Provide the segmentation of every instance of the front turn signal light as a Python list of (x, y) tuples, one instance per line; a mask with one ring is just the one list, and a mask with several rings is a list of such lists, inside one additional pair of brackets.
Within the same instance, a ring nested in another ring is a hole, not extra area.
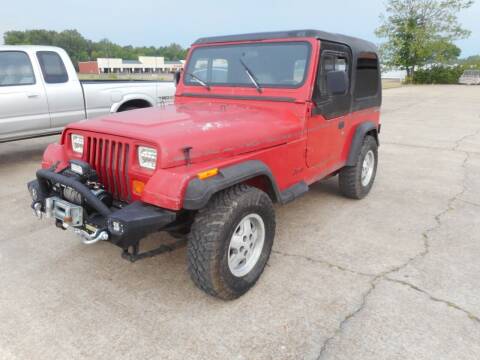
[(200, 180), (204, 180), (211, 177), (215, 176), (219, 173), (219, 169), (217, 168), (213, 168), (215, 169), (211, 169), (198, 173), (197, 176)]
[(140, 196), (141, 195), (142, 195), (144, 190), (145, 184), (144, 182), (137, 180), (133, 180), (132, 185), (134, 195), (135, 194)]

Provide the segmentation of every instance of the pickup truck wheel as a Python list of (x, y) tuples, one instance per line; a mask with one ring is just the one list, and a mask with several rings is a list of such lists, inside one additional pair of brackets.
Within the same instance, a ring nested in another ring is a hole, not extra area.
[(226, 300), (235, 299), (247, 292), (256, 282), (262, 273), (270, 255), (275, 233), (275, 216), (272, 203), (268, 195), (261, 190), (244, 185), (238, 185), (214, 195), (206, 207), (198, 212), (188, 238), (188, 261), (191, 278), (198, 287), (210, 295)]
[(378, 146), (374, 137), (370, 136), (366, 136), (360, 151), (355, 165), (350, 167), (346, 167), (341, 170), (339, 174), (339, 184), (341, 192), (347, 197), (354, 199), (362, 199), (369, 193), (373, 185), (376, 174), (378, 159)]

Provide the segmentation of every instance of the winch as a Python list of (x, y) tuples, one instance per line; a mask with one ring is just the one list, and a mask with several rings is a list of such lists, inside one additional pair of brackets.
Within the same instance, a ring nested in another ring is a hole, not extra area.
[[(111, 194), (107, 192), (102, 184), (98, 182), (98, 176), (96, 172), (88, 163), (78, 160), (70, 160), (70, 167), (62, 171), (62, 175), (68, 176), (77, 180), (89, 188), (91, 193), (108, 207), (111, 207), (113, 202), (113, 198)], [(68, 201), (81, 206), (87, 207), (87, 210), (94, 210), (88, 203), (79, 191), (75, 190), (73, 187), (63, 184), (58, 184), (57, 186), (61, 196)]]
[(108, 233), (100, 235), (102, 229), (105, 228), (105, 224), (91, 224), (85, 221), (97, 212), (98, 203), (100, 202), (105, 209), (109, 209), (113, 203), (113, 197), (98, 181), (98, 177), (94, 169), (91, 168), (89, 164), (78, 160), (72, 160), (70, 166), (57, 174), (62, 177), (62, 181), (57, 181), (50, 179), (47, 185), (50, 191), (46, 192), (41, 186), (46, 184), (37, 180), (29, 183), (29, 189), (34, 202), (32, 206), (34, 210), (35, 215), (40, 218), (43, 216), (55, 219), (58, 227), (65, 229), (71, 227), (88, 243), (108, 238)]
[[(87, 181), (86, 185), (90, 190), (92, 194), (106, 205), (106, 206), (111, 207), (113, 202), (113, 198), (111, 194), (105, 190), (101, 184), (94, 182)], [(74, 189), (68, 186), (63, 186), (61, 190), (64, 199), (74, 204), (87, 207), (89, 210), (93, 210), (88, 204), (80, 193)]]
[(156, 255), (174, 248), (162, 245), (158, 248), (141, 253), (139, 251), (139, 241), (148, 234), (170, 227), (175, 228), (176, 213), (137, 201), (126, 203), (119, 201), (114, 201), (114, 196), (100, 183), (96, 172), (88, 163), (77, 160), (71, 160), (68, 167), (58, 172), (55, 166), (49, 169), (41, 169), (37, 171), (37, 179), (27, 183), (32, 199), (32, 207), (35, 215), (39, 218), (45, 217), (54, 219), (56, 226), (62, 229), (69, 229), (82, 238), (84, 244), (93, 244), (100, 241), (109, 241), (123, 249), (123, 257), (131, 261), (135, 261), (147, 257)]

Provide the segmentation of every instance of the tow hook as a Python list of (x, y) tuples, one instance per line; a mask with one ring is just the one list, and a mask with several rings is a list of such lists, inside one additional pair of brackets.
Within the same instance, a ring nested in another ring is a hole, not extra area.
[(84, 244), (89, 245), (96, 243), (100, 241), (107, 241), (109, 238), (109, 234), (104, 230), (96, 230), (94, 233), (90, 234), (87, 232), (81, 229), (74, 229), (75, 234), (76, 234), (82, 238)]

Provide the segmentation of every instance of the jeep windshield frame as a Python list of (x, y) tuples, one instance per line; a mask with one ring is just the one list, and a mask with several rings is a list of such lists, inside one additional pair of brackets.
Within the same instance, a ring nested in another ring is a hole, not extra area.
[(183, 84), (187, 86), (202, 86), (193, 77), (186, 74), (192, 73), (210, 86), (256, 88), (248, 74), (242, 61), (254, 75), (260, 88), (295, 89), (302, 87), (308, 78), (312, 52), (312, 46), (310, 42), (302, 40), (286, 40), (281, 41), (227, 44), (212, 44), (195, 47), (190, 54), (183, 79)]

